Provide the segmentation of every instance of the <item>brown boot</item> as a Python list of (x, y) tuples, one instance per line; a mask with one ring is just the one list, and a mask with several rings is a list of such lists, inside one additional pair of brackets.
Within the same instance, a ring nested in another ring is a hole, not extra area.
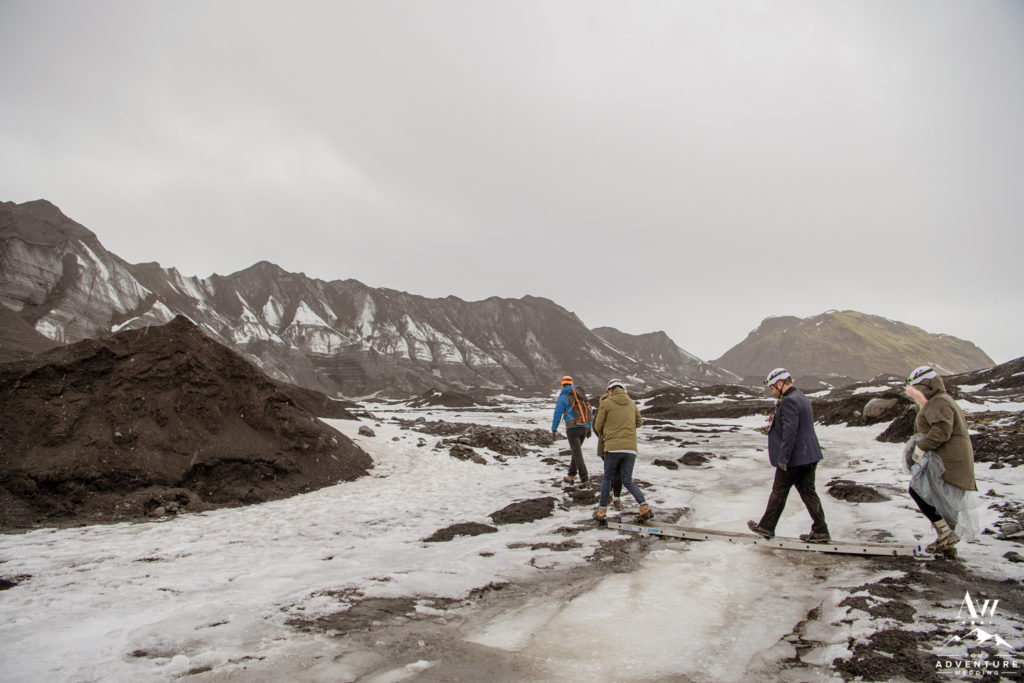
[(654, 517), (650, 507), (647, 503), (642, 503), (640, 507), (636, 517), (634, 521), (636, 523), (641, 523), (650, 519)]
[(937, 522), (933, 523), (937, 533), (937, 537), (935, 541), (926, 547), (925, 551), (932, 554), (950, 548), (959, 542), (959, 538), (944, 519)]

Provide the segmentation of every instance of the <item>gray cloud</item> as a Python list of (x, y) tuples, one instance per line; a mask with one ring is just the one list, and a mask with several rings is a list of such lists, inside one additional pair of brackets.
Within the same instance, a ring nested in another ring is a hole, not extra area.
[(611, 325), (635, 334), (662, 328), (686, 349), (706, 359), (719, 356), (766, 316), (851, 308), (970, 339), (999, 361), (1022, 355), (1024, 279), (1019, 276), (1024, 167), (1024, 5), (1018, 2), (549, 2), (41, 3), (15, 0), (0, 7), (0, 200), (50, 199), (129, 261), (157, 260), (192, 274), (229, 273), (263, 258), (323, 279), (349, 278), (430, 296), (546, 296), (575, 311), (589, 326)]

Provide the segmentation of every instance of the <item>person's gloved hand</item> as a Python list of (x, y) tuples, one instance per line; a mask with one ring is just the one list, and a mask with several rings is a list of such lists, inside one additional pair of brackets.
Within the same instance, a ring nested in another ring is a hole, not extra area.
[(912, 456), (913, 461), (916, 463), (920, 462), (923, 458), (925, 454), (919, 447), (915, 446)]
[(785, 472), (788, 471), (788, 466), (784, 463), (780, 462), (778, 466), (781, 470)]

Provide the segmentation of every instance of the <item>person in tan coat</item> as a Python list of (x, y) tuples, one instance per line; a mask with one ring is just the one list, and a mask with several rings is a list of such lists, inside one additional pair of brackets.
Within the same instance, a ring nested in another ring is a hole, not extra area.
[(638, 444), (636, 430), (642, 423), (642, 418), (636, 405), (629, 397), (621, 380), (612, 379), (607, 386), (608, 395), (601, 402), (594, 423), (594, 429), (603, 441), (605, 451), (604, 468), (599, 505), (593, 516), (599, 522), (606, 521), (608, 503), (615, 471), (621, 472), (622, 485), (633, 495), (640, 507), (635, 521), (639, 523), (650, 519), (653, 515), (641, 489), (633, 482), (632, 475), (637, 455)]
[[(934, 369), (928, 366), (922, 366), (915, 369), (907, 379), (906, 394), (921, 406), (915, 421), (915, 431), (919, 436), (913, 458), (919, 462), (925, 452), (933, 452), (940, 457), (943, 466), (942, 481), (963, 491), (977, 491), (974, 470), (974, 455), (968, 429), (961, 410), (952, 397), (947, 393), (943, 382)], [(931, 521), (937, 532), (936, 541), (927, 547), (928, 553), (950, 548), (961, 539), (955, 534), (957, 519), (945, 519), (938, 509), (940, 501), (934, 499), (941, 491), (932, 491), (930, 496), (923, 495), (912, 486), (909, 491), (911, 496), (923, 514)]]

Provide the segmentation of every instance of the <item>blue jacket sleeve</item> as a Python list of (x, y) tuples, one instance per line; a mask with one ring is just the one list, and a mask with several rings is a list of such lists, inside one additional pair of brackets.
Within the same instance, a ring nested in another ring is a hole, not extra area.
[(556, 403), (551, 430), (553, 432), (557, 430), (568, 405), (567, 393), (561, 393)]

